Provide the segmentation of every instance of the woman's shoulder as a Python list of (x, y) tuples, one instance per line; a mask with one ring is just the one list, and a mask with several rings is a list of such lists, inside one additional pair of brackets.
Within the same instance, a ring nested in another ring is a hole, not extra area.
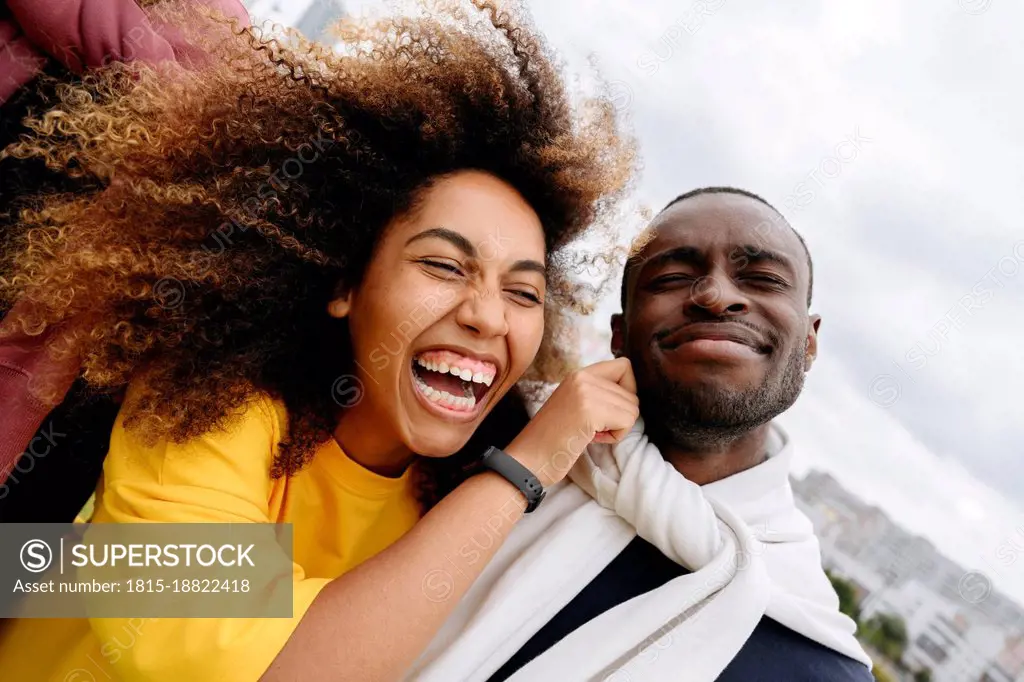
[[(105, 476), (154, 478), (163, 483), (172, 483), (179, 479), (205, 478), (225, 476), (268, 479), (271, 466), (287, 430), (287, 412), (283, 403), (262, 392), (254, 394), (242, 405), (228, 413), (206, 432), (181, 441), (160, 438), (154, 439), (147, 434), (145, 425), (125, 427), (125, 409), (119, 414), (112, 433), (109, 453), (104, 468)], [(125, 403), (132, 399), (130, 390)]]
[(265, 395), (255, 395), (202, 435), (178, 442), (170, 439), (147, 439), (141, 428), (126, 428), (121, 414), (115, 425), (97, 499), (96, 521), (235, 522), (265, 522), (271, 518), (269, 503), (274, 487), (281, 484), (271, 477), (271, 467), (284, 433), (284, 405)]

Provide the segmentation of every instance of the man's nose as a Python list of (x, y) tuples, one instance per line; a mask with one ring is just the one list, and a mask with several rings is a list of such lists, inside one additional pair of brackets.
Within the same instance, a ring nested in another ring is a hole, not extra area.
[(687, 303), (687, 312), (697, 316), (706, 315), (721, 317), (746, 314), (749, 310), (749, 300), (730, 279), (717, 275), (708, 275), (695, 280), (691, 287), (690, 296)]

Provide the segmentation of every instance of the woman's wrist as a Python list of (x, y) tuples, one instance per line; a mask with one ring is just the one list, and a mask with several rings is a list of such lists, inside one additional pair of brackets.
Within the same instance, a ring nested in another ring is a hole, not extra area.
[(548, 488), (562, 479), (566, 472), (557, 472), (550, 457), (538, 457), (538, 449), (512, 443), (504, 451), (529, 470), (538, 480), (544, 488)]
[(510, 481), (495, 471), (485, 469), (465, 480), (459, 487), (466, 487), (466, 492), (477, 496), (484, 495), (487, 499), (486, 507), (491, 510), (488, 519), (502, 519), (502, 521), (488, 520), (485, 525), (491, 526), (495, 524), (502, 525), (506, 522), (514, 524), (523, 516), (528, 505), (525, 495)]

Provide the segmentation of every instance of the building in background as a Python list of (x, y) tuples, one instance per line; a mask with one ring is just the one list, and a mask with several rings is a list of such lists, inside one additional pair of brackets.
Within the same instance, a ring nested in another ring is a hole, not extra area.
[(296, 28), (306, 37), (313, 40), (323, 40), (328, 37), (327, 32), (328, 28), (345, 14), (344, 6), (340, 0), (314, 0), (296, 24)]
[(275, 23), (296, 28), (309, 40), (322, 40), (326, 37), (328, 27), (346, 14), (345, 6), (342, 0), (243, 0), (255, 25), (264, 22)]
[(811, 519), (820, 542), (824, 567), (853, 584), (859, 598), (861, 623), (880, 613), (899, 615), (907, 627), (908, 643), (902, 660), (910, 670), (929, 669), (935, 682), (1024, 682), (1024, 608), (995, 590), (980, 594), (970, 591), (962, 594), (964, 577), (981, 575), (967, 570), (938, 551), (930, 542), (909, 532), (892, 521), (885, 513), (852, 494), (827, 473), (811, 471), (804, 478), (792, 480), (798, 507)]
[(1024, 634), (1009, 639), (995, 661), (986, 671), (981, 682), (1024, 682)]
[(995, 625), (976, 622), (966, 615), (963, 602), (958, 603), (945, 598), (917, 580), (910, 580), (871, 594), (862, 604), (861, 620), (865, 621), (876, 614), (898, 614), (906, 624), (908, 644), (902, 661), (912, 670), (925, 668), (931, 671), (934, 680), (977, 682), (997, 663), (1000, 654), (1008, 643), (1007, 633)]

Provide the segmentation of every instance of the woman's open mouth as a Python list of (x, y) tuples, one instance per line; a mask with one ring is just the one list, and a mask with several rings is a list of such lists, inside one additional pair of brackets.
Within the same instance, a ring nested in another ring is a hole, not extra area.
[(429, 350), (415, 355), (412, 364), (413, 382), (415, 389), (428, 404), (442, 413), (468, 415), (475, 414), (489, 391), (497, 373), (497, 368), (493, 363), (465, 356), (449, 350)]

